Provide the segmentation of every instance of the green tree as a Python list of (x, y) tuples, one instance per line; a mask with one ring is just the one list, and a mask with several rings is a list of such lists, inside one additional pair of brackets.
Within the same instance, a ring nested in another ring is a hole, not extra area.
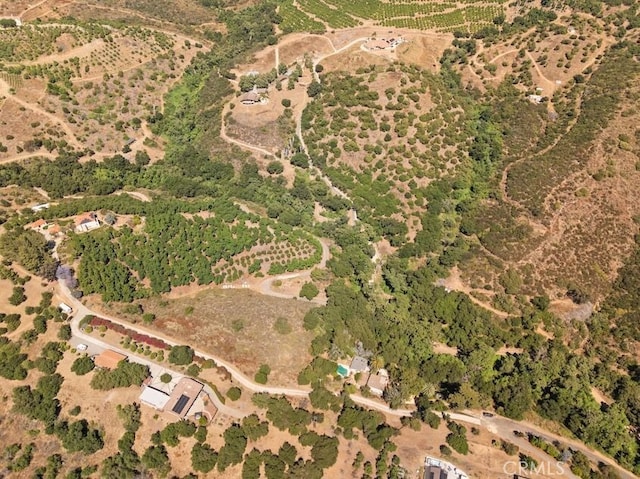
[(199, 472), (208, 473), (214, 469), (218, 460), (218, 453), (207, 444), (195, 443), (191, 452), (191, 463), (194, 470)]
[(9, 298), (9, 303), (15, 306), (17, 306), (25, 301), (26, 301), (27, 298), (25, 294), (25, 290), (23, 287), (19, 286), (14, 286), (12, 295)]
[(271, 371), (270, 367), (266, 364), (262, 364), (259, 368), (259, 369), (255, 375), (254, 380), (258, 383), (262, 384), (266, 384), (268, 380), (268, 376)]
[(59, 332), (58, 333), (58, 337), (60, 340), (67, 341), (71, 339), (72, 335), (71, 326), (68, 324), (63, 324), (60, 328)]
[(314, 80), (309, 85), (307, 89), (307, 92), (308, 96), (312, 98), (317, 96), (318, 95), (322, 92), (322, 85), (318, 82)]
[(305, 298), (309, 300), (311, 300), (316, 297), (319, 293), (319, 290), (316, 285), (310, 282), (306, 282), (308, 283), (304, 283), (300, 291), (299, 296)]
[(284, 166), (283, 165), (280, 161), (275, 160), (268, 163), (267, 168), (267, 172), (272, 175), (282, 174), (284, 170)]
[(141, 461), (145, 466), (146, 468), (156, 470), (161, 477), (167, 476), (171, 469), (171, 465), (166, 448), (162, 445), (159, 446), (151, 445), (146, 450), (142, 456)]
[(75, 359), (71, 367), (71, 371), (75, 373), (80, 376), (88, 373), (94, 369), (95, 365), (93, 361), (90, 357), (86, 356), (82, 356)]
[(230, 388), (227, 392), (227, 397), (233, 401), (237, 401), (241, 397), (242, 391), (240, 388), (234, 386)]

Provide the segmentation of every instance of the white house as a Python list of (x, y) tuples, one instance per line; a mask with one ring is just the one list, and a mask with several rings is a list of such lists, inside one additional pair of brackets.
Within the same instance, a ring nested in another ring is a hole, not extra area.
[(389, 377), (388, 372), (384, 369), (379, 369), (376, 374), (371, 374), (368, 379), (367, 384), (371, 393), (378, 396), (382, 396), (389, 382)]
[(95, 213), (87, 213), (76, 218), (75, 223), (75, 229), (76, 233), (87, 232), (99, 228), (100, 224)]
[(169, 400), (171, 396), (166, 393), (150, 386), (145, 385), (139, 397), (140, 401), (145, 404), (154, 408), (154, 409), (162, 411)]
[(50, 207), (50, 204), (48, 203), (41, 203), (43, 204), (38, 204), (30, 208), (34, 212), (39, 212)]

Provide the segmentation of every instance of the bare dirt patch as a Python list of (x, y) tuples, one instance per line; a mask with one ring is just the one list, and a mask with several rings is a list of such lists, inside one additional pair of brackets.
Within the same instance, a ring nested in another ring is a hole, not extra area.
[(292, 35), (284, 38), (280, 41), (278, 49), (280, 62), (287, 64), (303, 60), (305, 54), (311, 57), (316, 58), (329, 54), (333, 51), (331, 44), (325, 37), (315, 36), (306, 36)]
[(331, 56), (321, 62), (326, 72), (339, 71), (345, 70), (352, 71), (372, 65), (387, 65), (392, 61), (384, 56), (374, 54), (361, 49), (359, 45), (354, 45), (343, 52), (339, 54)]
[(7, 16), (18, 16), (24, 11), (32, 4), (37, 3), (33, 0), (0, 0), (0, 15)]
[(289, 91), (285, 90), (278, 92), (274, 87), (269, 93), (269, 101), (263, 104), (245, 105), (238, 103), (226, 120), (226, 133), (231, 137), (275, 153), (281, 150), (295, 131), (295, 125), (292, 118), (284, 117), (284, 108), (281, 104), (283, 97), (291, 100), (295, 97), (299, 97), (303, 92), (299, 90)]
[(407, 35), (406, 42), (398, 46), (396, 50), (396, 54), (399, 60), (403, 62), (416, 64), (424, 68), (429, 68), (438, 69), (439, 65), (439, 61), (444, 51), (450, 44), (451, 40), (448, 35)]

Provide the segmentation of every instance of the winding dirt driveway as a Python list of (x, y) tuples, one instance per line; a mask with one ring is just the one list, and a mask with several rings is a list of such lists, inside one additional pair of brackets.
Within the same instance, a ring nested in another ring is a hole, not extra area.
[(57, 156), (50, 152), (45, 150), (43, 151), (29, 152), (25, 152), (18, 154), (5, 158), (0, 159), (0, 164), (13, 162), (20, 161), (31, 158), (42, 157), (53, 159)]
[[(311, 273), (315, 267), (302, 271), (283, 274), (267, 278), (260, 282), (258, 287), (258, 291), (265, 295), (286, 299), (295, 299), (304, 300), (322, 305), (326, 304), (326, 300), (321, 298), (315, 298), (311, 300), (306, 300), (295, 295), (277, 292), (273, 288), (274, 282), (295, 279), (311, 279)], [(331, 256), (327, 239), (317, 238), (322, 247), (322, 257), (320, 262), (316, 267), (324, 268)]]

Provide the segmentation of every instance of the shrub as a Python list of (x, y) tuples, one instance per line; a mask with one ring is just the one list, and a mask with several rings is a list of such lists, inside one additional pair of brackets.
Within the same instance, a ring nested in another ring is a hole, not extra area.
[(310, 282), (306, 282), (302, 287), (300, 291), (299, 296), (307, 299), (310, 300), (316, 297), (319, 293), (317, 286)]
[(24, 295), (25, 291), (24, 287), (17, 286), (13, 287), (13, 292), (9, 299), (10, 304), (16, 306), (24, 302), (27, 298), (25, 294)]
[(444, 445), (440, 445), (440, 453), (444, 456), (446, 457), (451, 456), (452, 452), (452, 451), (448, 446)]
[(268, 173), (273, 175), (275, 174), (279, 174), (283, 173), (284, 169), (283, 164), (279, 161), (275, 160), (270, 162), (267, 166), (267, 171)]
[(171, 350), (168, 358), (170, 363), (178, 365), (186, 365), (192, 362), (194, 356), (194, 352), (192, 348), (188, 346), (172, 346)]
[(271, 371), (270, 367), (266, 364), (262, 364), (259, 369), (254, 378), (256, 383), (262, 384), (266, 384), (268, 379), (268, 376)]
[(58, 337), (60, 340), (67, 341), (71, 339), (72, 335), (71, 326), (67, 324), (63, 324), (65, 325), (62, 325), (58, 333)]
[(167, 384), (171, 382), (173, 378), (172, 378), (171, 374), (167, 373), (163, 373), (160, 377), (160, 381), (165, 384)]
[(291, 333), (292, 329), (287, 319), (287, 318), (282, 317), (278, 317), (274, 324), (274, 330), (280, 334), (285, 335)]
[(231, 387), (227, 392), (227, 397), (233, 401), (237, 401), (241, 396), (242, 392), (240, 388), (236, 387)]
[(286, 107), (284, 108), (289, 108), (291, 105), (291, 101), (292, 100), (284, 98), (286, 99), (282, 99), (281, 104), (282, 102), (282, 106)]
[(196, 364), (192, 364), (187, 368), (186, 372), (188, 376), (196, 377), (200, 374), (201, 368)]
[(450, 433), (446, 438), (446, 442), (457, 452), (461, 454), (466, 455), (469, 451), (468, 444), (465, 436), (460, 434), (454, 433)]

